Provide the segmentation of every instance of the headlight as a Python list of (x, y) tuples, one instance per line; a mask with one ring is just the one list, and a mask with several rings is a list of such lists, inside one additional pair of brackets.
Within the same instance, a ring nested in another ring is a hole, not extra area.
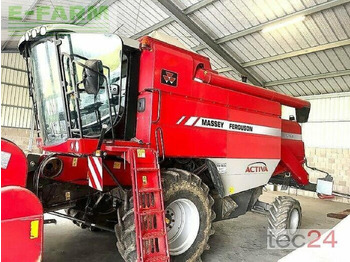
[(46, 27), (44, 26), (43, 25), (40, 29), (40, 33), (41, 35), (45, 35), (47, 31)]
[(79, 146), (79, 142), (77, 140), (75, 143), (75, 151), (78, 152), (80, 148)]
[(30, 37), (30, 36), (29, 32), (26, 32), (25, 35), (25, 40), (28, 41), (29, 41)]
[(36, 31), (38, 30), (34, 29), (31, 31), (31, 35), (33, 39), (34, 38), (36, 37), (38, 32)]
[(74, 141), (70, 143), (70, 148), (73, 152), (75, 145), (75, 141)]

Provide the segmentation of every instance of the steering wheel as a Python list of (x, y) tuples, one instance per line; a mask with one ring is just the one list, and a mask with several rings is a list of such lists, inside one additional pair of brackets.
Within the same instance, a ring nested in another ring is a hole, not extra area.
[(81, 112), (85, 114), (88, 114), (96, 112), (103, 104), (102, 102), (95, 102), (95, 103), (88, 105), (81, 109)]

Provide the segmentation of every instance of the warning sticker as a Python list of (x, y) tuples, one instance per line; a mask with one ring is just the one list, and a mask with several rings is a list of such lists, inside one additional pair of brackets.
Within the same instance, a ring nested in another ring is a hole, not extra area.
[(113, 169), (120, 169), (121, 167), (121, 163), (119, 162), (113, 162)]
[(225, 163), (219, 163), (217, 164), (216, 164), (219, 174), (226, 174), (227, 170), (227, 164)]
[(39, 234), (39, 220), (33, 220), (32, 222), (31, 220), (30, 227), (30, 239), (33, 239), (38, 238)]
[(145, 150), (143, 149), (138, 149), (137, 152), (137, 157), (140, 158), (145, 158), (146, 156)]
[(3, 169), (7, 169), (9, 161), (10, 161), (11, 155), (11, 154), (7, 152), (1, 151), (1, 168)]
[(234, 194), (235, 191), (233, 186), (232, 186), (230, 187), (229, 188), (229, 192), (230, 194)]

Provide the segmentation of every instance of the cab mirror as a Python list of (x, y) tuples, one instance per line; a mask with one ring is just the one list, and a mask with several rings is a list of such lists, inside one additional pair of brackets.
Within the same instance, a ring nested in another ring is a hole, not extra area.
[(101, 60), (91, 59), (87, 60), (86, 60), (84, 69), (83, 70), (83, 83), (85, 91), (89, 94), (92, 94), (97, 95), (101, 87), (103, 87), (104, 80), (103, 73), (103, 65)]

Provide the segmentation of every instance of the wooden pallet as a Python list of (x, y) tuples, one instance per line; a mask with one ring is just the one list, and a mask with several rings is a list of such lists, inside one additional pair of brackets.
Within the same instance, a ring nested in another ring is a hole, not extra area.
[(347, 209), (341, 212), (335, 213), (328, 213), (327, 216), (328, 217), (340, 219), (344, 219), (345, 218), (349, 215), (350, 215), (350, 209)]

